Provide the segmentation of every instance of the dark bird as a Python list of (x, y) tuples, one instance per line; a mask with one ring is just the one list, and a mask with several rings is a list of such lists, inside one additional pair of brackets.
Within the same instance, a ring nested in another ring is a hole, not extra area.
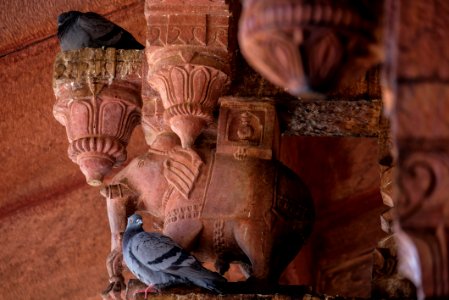
[(217, 273), (210, 271), (203, 267), (199, 261), (180, 247), (170, 238), (161, 234), (152, 232), (145, 232), (142, 227), (143, 222), (140, 215), (134, 214), (128, 218), (128, 224), (123, 237), (123, 254), (124, 260), (130, 271), (141, 281), (148, 285), (147, 290), (152, 289), (157, 291), (168, 286), (182, 284), (193, 284), (217, 293), (221, 293), (219, 286), (225, 283), (227, 280)]
[(134, 37), (127, 31), (98, 14), (91, 12), (84, 13), (77, 11), (69, 11), (63, 13), (58, 16), (58, 31), (57, 35), (60, 42), (60, 46), (63, 51), (74, 50), (87, 47), (94, 48), (111, 47), (119, 49), (144, 49), (143, 45), (136, 41)]

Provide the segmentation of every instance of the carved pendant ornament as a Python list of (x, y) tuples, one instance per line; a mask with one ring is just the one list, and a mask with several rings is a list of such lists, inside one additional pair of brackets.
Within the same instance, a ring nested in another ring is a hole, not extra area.
[(89, 184), (95, 186), (101, 185), (103, 178), (113, 167), (117, 167), (126, 160), (126, 147), (132, 131), (140, 121), (141, 99), (140, 93), (141, 85), (141, 61), (142, 51), (134, 50), (117, 50), (110, 48), (105, 50), (99, 49), (84, 49), (59, 53), (55, 62), (53, 87), (57, 101), (53, 109), (54, 116), (66, 128), (69, 145), (68, 153), (70, 158), (79, 165)]
[(333, 1), (329, 0), (319, 1), (295, 0), (244, 0), (242, 16), (240, 20), (239, 41), (242, 53), (249, 63), (259, 72), (274, 84), (284, 88), (293, 95), (302, 96), (315, 92), (324, 93), (335, 87), (343, 85), (349, 80), (353, 80), (364, 74), (370, 67), (381, 61), (377, 29), (380, 19), (377, 13), (382, 1)]
[[(103, 295), (105, 299), (120, 298), (125, 287), (122, 257), (122, 238), (128, 216), (138, 210), (151, 214), (163, 233), (202, 261), (212, 262), (219, 273), (224, 274), (232, 263), (240, 263), (246, 275), (255, 279), (275, 283), (288, 263), (293, 259), (311, 232), (314, 216), (312, 201), (307, 189), (299, 177), (276, 160), (275, 155), (277, 136), (276, 114), (273, 103), (231, 98), (222, 101), (221, 108), (217, 108), (218, 99), (224, 94), (230, 82), (234, 48), (228, 41), (229, 26), (232, 20), (226, 1), (196, 1), (194, 5), (181, 1), (146, 1), (145, 13), (148, 25), (148, 31), (145, 55), (147, 68), (142, 76), (142, 52), (137, 50), (85, 49), (59, 53), (55, 61), (54, 89), (57, 101), (54, 107), (55, 118), (66, 127), (70, 158), (79, 165), (90, 185), (101, 185), (106, 174), (126, 160), (126, 146), (134, 127), (141, 121), (149, 147), (147, 152), (134, 159), (102, 188), (101, 194), (106, 198), (112, 239), (111, 252), (107, 260), (110, 283)], [(218, 109), (218, 128), (214, 125), (199, 144), (196, 140), (208, 126), (217, 123), (214, 113)]]

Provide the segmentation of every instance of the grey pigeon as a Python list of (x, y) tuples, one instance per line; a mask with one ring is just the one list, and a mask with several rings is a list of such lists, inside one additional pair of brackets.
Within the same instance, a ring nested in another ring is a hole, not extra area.
[(60, 46), (63, 51), (74, 50), (87, 47), (93, 48), (110, 47), (121, 49), (144, 49), (143, 45), (136, 41), (134, 37), (127, 31), (98, 14), (91, 12), (84, 13), (77, 11), (69, 11), (63, 13), (58, 16), (58, 31), (57, 35), (60, 42)]
[(137, 214), (134, 214), (128, 218), (128, 224), (123, 237), (123, 254), (124, 260), (129, 269), (138, 279), (146, 284), (151, 288), (158, 290), (172, 285), (185, 284), (193, 284), (217, 293), (221, 293), (219, 285), (226, 283), (226, 279), (217, 273), (210, 271), (203, 267), (199, 261), (180, 247), (170, 238), (161, 234), (153, 232), (145, 232), (142, 227), (143, 222), (141, 216)]

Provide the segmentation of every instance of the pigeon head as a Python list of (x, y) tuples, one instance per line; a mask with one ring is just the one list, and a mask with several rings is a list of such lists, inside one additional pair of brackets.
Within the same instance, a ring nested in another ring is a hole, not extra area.
[(128, 226), (139, 227), (141, 227), (143, 223), (142, 217), (138, 214), (134, 214), (129, 217), (128, 218)]
[(77, 17), (81, 15), (82, 13), (78, 11), (69, 11), (60, 14), (57, 19), (58, 23), (58, 26), (62, 26), (65, 23), (69, 21), (73, 20)]

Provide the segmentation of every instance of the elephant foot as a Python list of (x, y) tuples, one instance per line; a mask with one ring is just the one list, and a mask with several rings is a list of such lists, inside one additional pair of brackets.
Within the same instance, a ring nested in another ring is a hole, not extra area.
[(223, 275), (229, 270), (230, 266), (229, 262), (226, 261), (222, 259), (218, 258), (215, 262), (214, 266), (216, 271), (221, 275)]

